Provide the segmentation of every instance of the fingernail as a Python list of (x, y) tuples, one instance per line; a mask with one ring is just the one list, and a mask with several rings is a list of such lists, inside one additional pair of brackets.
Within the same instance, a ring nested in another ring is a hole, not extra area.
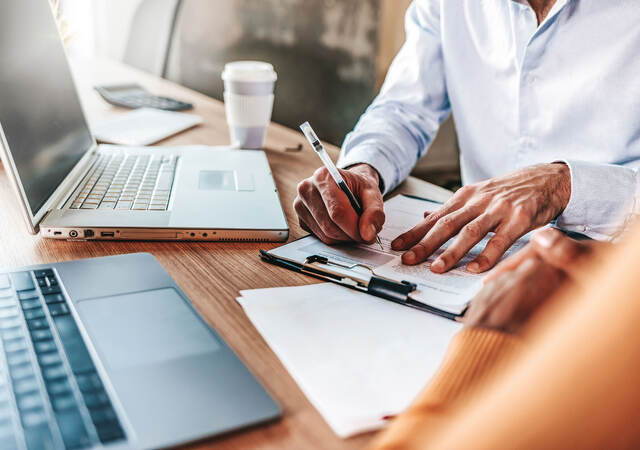
[(431, 265), (431, 269), (437, 271), (437, 272), (441, 272), (444, 271), (445, 266), (444, 261), (440, 259), (436, 259)]
[(413, 251), (409, 251), (404, 254), (403, 258), (405, 262), (411, 264), (415, 262), (416, 258), (416, 256), (414, 252)]
[(536, 243), (545, 248), (551, 248), (558, 237), (558, 232), (548, 229), (540, 232), (534, 235), (533, 238), (536, 242)]
[(400, 238), (396, 238), (392, 243), (392, 248), (397, 249), (403, 248), (404, 245), (404, 241)]
[(476, 262), (472, 262), (467, 265), (467, 271), (476, 273), (479, 272), (480, 272), (480, 265)]

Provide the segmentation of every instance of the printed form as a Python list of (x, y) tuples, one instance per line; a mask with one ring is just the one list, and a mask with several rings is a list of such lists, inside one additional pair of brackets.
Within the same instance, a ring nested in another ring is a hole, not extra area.
[[(328, 246), (313, 236), (306, 237), (271, 251), (273, 255), (300, 263), (304, 262), (308, 256), (315, 255), (323, 256), (332, 260), (352, 264), (360, 263), (369, 266), (377, 275), (400, 281), (404, 280), (418, 284), (418, 291), (413, 294), (413, 298), (448, 311), (458, 313), (462, 311), (480, 287), (483, 275), (469, 273), (465, 269), (466, 265), (482, 252), (491, 235), (479, 242), (455, 267), (445, 274), (436, 274), (430, 271), (430, 265), (444, 250), (452, 242), (453, 238), (437, 251), (424, 263), (413, 266), (404, 265), (401, 261), (401, 253), (391, 249), (391, 242), (401, 234), (409, 230), (423, 219), (424, 212), (436, 211), (442, 204), (422, 199), (400, 195), (385, 203), (386, 222), (379, 236), (382, 243), (382, 250), (377, 243), (369, 245), (359, 244)], [(504, 258), (523, 247), (529, 239), (525, 236), (509, 249)]]

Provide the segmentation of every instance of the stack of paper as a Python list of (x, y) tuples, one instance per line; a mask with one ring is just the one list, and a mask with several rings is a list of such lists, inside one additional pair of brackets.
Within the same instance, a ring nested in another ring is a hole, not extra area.
[(451, 337), (462, 327), (458, 323), (387, 301), (334, 284), (317, 284), (309, 286), (242, 291), (238, 300), (252, 322), (312, 403), (338, 436), (345, 437), (382, 427), (386, 422), (384, 417), (403, 412), (439, 368)]

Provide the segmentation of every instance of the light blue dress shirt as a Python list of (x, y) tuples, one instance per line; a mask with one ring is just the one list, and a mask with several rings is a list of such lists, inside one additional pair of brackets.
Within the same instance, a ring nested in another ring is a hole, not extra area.
[(538, 25), (535, 13), (525, 0), (414, 0), (406, 16), (407, 39), (392, 65), (379, 95), (344, 142), (339, 165), (344, 168), (357, 163), (368, 163), (380, 173), (387, 192), (407, 177), (434, 137), (441, 123), (453, 112), (457, 126), (463, 184), (469, 184), (535, 164), (563, 161), (570, 166), (572, 185), (570, 202), (558, 221), (559, 226), (601, 239), (614, 235), (636, 211), (635, 201), (640, 178), (634, 166), (640, 166), (640, 0), (558, 0), (542, 24)]

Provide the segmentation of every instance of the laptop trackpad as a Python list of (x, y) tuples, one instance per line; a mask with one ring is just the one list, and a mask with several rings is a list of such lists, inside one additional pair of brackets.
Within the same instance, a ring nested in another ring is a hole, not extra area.
[(205, 353), (210, 353), (220, 348), (219, 343), (206, 326), (185, 303), (181, 296), (172, 288), (162, 289), (80, 301), (76, 306), (84, 324), (103, 362), (109, 369), (117, 371), (134, 367), (154, 365), (172, 360)]

